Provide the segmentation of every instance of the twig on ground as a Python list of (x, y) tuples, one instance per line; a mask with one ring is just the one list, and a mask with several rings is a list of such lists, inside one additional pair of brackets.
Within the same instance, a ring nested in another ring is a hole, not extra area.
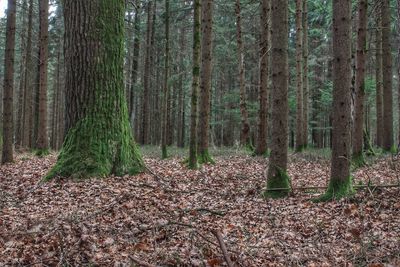
[(221, 249), (226, 262), (228, 266), (229, 267), (233, 267), (233, 264), (228, 253), (226, 246), (223, 240), (223, 238), (221, 234), (218, 230), (214, 230), (213, 233), (217, 238)]

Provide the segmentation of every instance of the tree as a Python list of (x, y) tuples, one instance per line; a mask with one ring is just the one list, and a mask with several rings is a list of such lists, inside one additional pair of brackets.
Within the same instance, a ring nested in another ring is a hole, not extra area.
[[(143, 171), (144, 163), (133, 139), (129, 122), (128, 113), (123, 81), (124, 77), (123, 69), (124, 63), (124, 23), (125, 1), (91, 0), (83, 1), (65, 0), (64, 5), (65, 31), (66, 99), (67, 126), (68, 132), (56, 164), (47, 176), (47, 179), (58, 176), (81, 178), (94, 177), (102, 177), (114, 174), (121, 176), (125, 174), (133, 174)], [(78, 20), (78, 17), (85, 17), (93, 19)]]
[(240, 105), (241, 119), (242, 127), (240, 137), (240, 142), (242, 146), (250, 145), (250, 126), (248, 118), (248, 114), (246, 96), (245, 76), (244, 53), (244, 48), (242, 34), (241, 9), (240, 0), (236, 0), (235, 4), (236, 22), (236, 32), (238, 55), (238, 69), (239, 73), (238, 73), (240, 93)]
[(169, 35), (170, 30), (169, 19), (169, 0), (165, 0), (165, 7), (166, 11), (165, 16), (165, 43), (166, 41), (165, 50), (165, 64), (164, 69), (165, 67), (164, 78), (164, 84), (163, 107), (163, 112), (162, 117), (163, 115), (162, 126), (162, 158), (164, 159), (168, 157), (167, 152), (167, 143), (168, 121), (168, 115), (169, 93), (169, 86), (168, 82), (169, 76), (169, 60), (170, 56)]
[(47, 85), (48, 51), (48, 18), (49, 0), (39, 0), (40, 12), (40, 22), (39, 45), (40, 52), (39, 63), (39, 91), (38, 114), (38, 133), (36, 143), (37, 155), (44, 155), (48, 153), (48, 144), (47, 121)]
[[(267, 190), (264, 195), (267, 197), (279, 197), (286, 196), (289, 191), (289, 178), (287, 174), (288, 146), (288, 56), (288, 1), (272, 0), (271, 5), (271, 38), (272, 52), (271, 56), (272, 84), (271, 92), (272, 102), (272, 115), (271, 150), (270, 161), (268, 170), (267, 185)], [(284, 190), (268, 191), (270, 189), (283, 189)]]
[(304, 115), (303, 124), (303, 139), (304, 137), (303, 146), (306, 149), (308, 145), (308, 137), (309, 105), (309, 88), (308, 65), (308, 58), (309, 54), (308, 41), (308, 5), (306, 0), (303, 3), (303, 117)]
[(16, 0), (8, 0), (7, 13), (6, 40), (4, 63), (4, 76), (3, 111), (3, 139), (2, 162), (3, 164), (13, 162), (13, 126), (14, 122), (13, 117), (13, 102), (14, 80), (14, 71), (15, 49), (16, 16)]
[(268, 136), (268, 97), (269, 63), (269, 58), (270, 24), (269, 20), (270, 12), (270, 0), (261, 0), (260, 19), (260, 27), (261, 31), (260, 44), (260, 52), (259, 56), (260, 66), (260, 75), (259, 82), (260, 80), (259, 93), (259, 99), (258, 126), (258, 133), (256, 150), (255, 151), (256, 155), (265, 155), (268, 150), (267, 142)]
[(333, 119), (331, 172), (331, 176), (327, 191), (319, 200), (325, 200), (338, 199), (346, 196), (352, 192), (352, 186), (350, 174), (351, 146), (351, 85), (352, 76), (351, 55), (351, 0), (335, 0), (333, 3), (333, 108), (332, 106)]
[(383, 147), (383, 90), (383, 86), (382, 79), (383, 75), (382, 66), (382, 25), (381, 6), (379, 2), (376, 12), (375, 18), (376, 24), (375, 53), (376, 69), (375, 77), (376, 83), (376, 133), (377, 137), (376, 140), (378, 147)]
[[(400, 0), (397, 0), (397, 27), (398, 33), (397, 31), (398, 37), (398, 67), (397, 74), (398, 72), (398, 77), (400, 77)], [(398, 105), (399, 119), (400, 117), (400, 83), (398, 83)], [(400, 140), (400, 122), (399, 124), (398, 143), (398, 148), (399, 150)], [(400, 152), (400, 151), (396, 151), (399, 152)]]
[(131, 124), (132, 127), (133, 125), (133, 120), (136, 116), (135, 111), (135, 97), (138, 97), (135, 93), (137, 84), (139, 68), (140, 43), (140, 23), (141, 19), (140, 14), (140, 3), (141, 2), (137, 1), (137, 5), (135, 6), (134, 27), (133, 53), (132, 61), (131, 76), (131, 82), (130, 95), (129, 93), (130, 100), (129, 102), (130, 106), (128, 107)]
[(200, 68), (200, 58), (201, 42), (200, 38), (201, 18), (201, 5), (200, 0), (194, 0), (193, 5), (194, 5), (193, 34), (193, 56), (192, 79), (192, 84), (191, 107), (190, 135), (189, 154), (188, 167), (191, 169), (195, 169), (198, 167), (197, 160), (198, 162), (197, 155), (197, 106), (199, 86)]
[(357, 37), (356, 62), (355, 85), (356, 96), (355, 103), (355, 112), (353, 137), (353, 153), (352, 157), (353, 163), (357, 166), (361, 166), (365, 164), (363, 153), (364, 120), (364, 112), (365, 90), (365, 69), (367, 46), (366, 48), (367, 40), (367, 14), (368, 4), (367, 0), (359, 0), (358, 6)]
[(199, 123), (198, 128), (199, 137), (198, 156), (199, 163), (213, 163), (214, 161), (210, 155), (208, 150), (209, 146), (210, 111), (211, 78), (212, 70), (212, 41), (213, 7), (213, 0), (202, 0), (202, 21), (201, 26), (202, 30), (201, 53), (201, 66), (200, 89)]
[(304, 146), (303, 142), (305, 141), (303, 136), (304, 132), (303, 121), (304, 117), (303, 112), (304, 111), (303, 104), (304, 104), (303, 99), (303, 54), (303, 5), (302, 0), (296, 0), (296, 68), (297, 100), (296, 126), (296, 151), (302, 151)]
[(387, 151), (391, 151), (393, 144), (393, 107), (392, 84), (392, 59), (390, 38), (391, 32), (391, 23), (390, 0), (382, 0), (382, 8), (381, 12), (382, 20), (382, 53), (383, 75), (383, 130), (383, 148)]

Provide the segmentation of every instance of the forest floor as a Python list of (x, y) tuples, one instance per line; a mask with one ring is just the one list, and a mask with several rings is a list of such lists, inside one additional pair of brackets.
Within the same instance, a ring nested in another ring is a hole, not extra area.
[[(220, 233), (234, 266), (400, 266), (400, 188), (369, 188), (360, 190), (351, 198), (335, 202), (315, 203), (310, 200), (321, 194), (324, 190), (295, 190), (289, 198), (274, 200), (261, 198), (266, 179), (264, 175), (268, 160), (247, 156), (242, 153), (223, 153), (217, 156), (215, 165), (205, 165), (198, 171), (187, 170), (181, 163), (182, 157), (175, 157), (161, 161), (156, 153), (145, 153), (145, 162), (153, 174), (146, 173), (133, 177), (112, 177), (105, 179), (93, 179), (79, 182), (60, 179), (47, 183), (40, 183), (42, 177), (56, 161), (55, 154), (41, 159), (27, 154), (19, 155), (15, 163), (0, 167), (0, 265), (25, 266), (136, 266), (225, 266), (226, 262), (216, 235)], [(294, 188), (309, 186), (326, 186), (329, 178), (329, 159), (310, 153), (290, 155), (289, 172)], [(369, 165), (354, 172), (354, 184), (386, 185), (399, 183), (400, 160), (388, 156), (375, 159)]]

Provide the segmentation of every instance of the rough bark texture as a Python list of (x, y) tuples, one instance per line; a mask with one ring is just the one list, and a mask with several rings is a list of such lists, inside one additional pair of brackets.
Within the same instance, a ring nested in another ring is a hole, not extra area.
[(127, 106), (124, 89), (124, 74), (123, 69), (124, 63), (124, 16), (125, 8), (124, 1), (92, 0), (83, 1), (65, 0), (64, 5), (65, 31), (66, 96), (67, 118), (69, 128), (67, 136), (57, 162), (48, 175), (47, 179), (57, 176), (80, 178), (95, 177), (102, 177), (114, 174), (121, 176), (125, 174), (133, 174), (143, 171), (144, 164), (132, 136), (129, 123)]
[(259, 106), (260, 104), (258, 115), (258, 128), (257, 145), (255, 151), (256, 155), (265, 155), (268, 151), (268, 96), (269, 64), (269, 46), (270, 34), (269, 29), (270, 21), (269, 23), (270, 9), (270, 0), (261, 0), (260, 19), (260, 27), (261, 31), (260, 44), (260, 75), (259, 82), (260, 80), (259, 93)]
[(303, 145), (304, 139), (303, 135), (304, 131), (303, 122), (304, 117), (303, 112), (303, 103), (304, 105), (303, 98), (303, 17), (303, 5), (302, 0), (296, 0), (296, 71), (297, 101), (296, 124), (296, 151), (303, 151)]
[(38, 133), (35, 147), (38, 151), (37, 153), (40, 155), (48, 153), (48, 144), (47, 121), (47, 85), (48, 49), (48, 18), (49, 0), (40, 0), (39, 4), (40, 6), (40, 23), (39, 46), (40, 51), (39, 66), (39, 88), (38, 119)]
[(382, 68), (382, 27), (381, 6), (378, 4), (376, 12), (376, 23), (375, 58), (376, 62), (375, 63), (376, 69), (375, 67), (376, 75), (375, 73), (376, 85), (376, 133), (377, 135), (376, 140), (378, 147), (383, 147), (383, 129), (384, 131), (383, 124), (383, 86), (382, 79), (383, 75)]
[(357, 166), (364, 165), (363, 152), (363, 142), (364, 120), (365, 79), (365, 69), (367, 46), (366, 48), (367, 40), (367, 14), (368, 4), (367, 0), (360, 0), (358, 4), (357, 38), (356, 58), (355, 89), (356, 93), (355, 106), (355, 112), (353, 137), (353, 156), (352, 154), (353, 161)]
[(321, 196), (321, 200), (329, 200), (343, 197), (352, 192), (352, 187), (350, 173), (351, 149), (351, 82), (352, 78), (351, 63), (351, 0), (335, 0), (333, 3), (333, 111), (333, 120), (331, 173), (329, 185), (325, 195)]
[(240, 135), (240, 144), (243, 146), (250, 145), (250, 126), (248, 116), (246, 95), (245, 76), (244, 53), (244, 48), (242, 35), (241, 22), (242, 18), (241, 17), (241, 11), (240, 0), (236, 0), (235, 8), (236, 18), (236, 35), (237, 39), (238, 59), (239, 83), (240, 93), (240, 105), (241, 119), (242, 127)]
[(200, 90), (199, 122), (198, 129), (199, 136), (198, 157), (199, 163), (212, 163), (214, 162), (208, 151), (209, 145), (210, 121), (210, 104), (211, 86), (212, 64), (212, 37), (213, 15), (213, 0), (202, 0), (202, 21), (201, 26), (202, 30), (201, 53), (201, 67)]
[[(397, 42), (398, 48), (398, 66), (397, 73), (399, 78), (400, 76), (400, 0), (397, 0), (397, 27), (398, 33), (397, 31), (398, 39), (398, 44)], [(400, 117), (400, 81), (398, 84), (398, 105), (399, 119)], [(398, 151), (397, 151), (399, 154), (400, 144), (400, 118), (399, 121), (399, 129), (397, 142), (397, 147)]]
[(309, 88), (308, 65), (308, 58), (309, 54), (308, 41), (308, 9), (307, 0), (304, 0), (303, 3), (303, 117), (304, 115), (303, 124), (303, 139), (304, 137), (303, 146), (306, 149), (308, 145), (308, 132), (309, 110)]
[(32, 147), (32, 136), (33, 132), (32, 127), (33, 122), (32, 105), (32, 96), (33, 98), (32, 84), (33, 78), (31, 73), (33, 68), (32, 55), (32, 38), (33, 16), (33, 0), (29, 0), (28, 23), (27, 41), (26, 52), (26, 65), (24, 79), (24, 110), (22, 132), (23, 130), (22, 145), (23, 147), (30, 148)]
[(169, 83), (168, 85), (170, 63), (169, 62), (170, 53), (169, 34), (170, 30), (169, 19), (169, 0), (165, 0), (165, 43), (166, 41), (165, 50), (164, 82), (163, 107), (163, 112), (162, 117), (163, 115), (162, 126), (162, 145), (161, 143), (162, 151), (162, 158), (164, 159), (168, 157), (167, 152), (167, 143), (168, 121), (168, 116), (169, 94)]
[(193, 31), (193, 57), (192, 80), (192, 85), (191, 108), (191, 118), (190, 131), (189, 158), (188, 167), (195, 170), (198, 166), (197, 161), (197, 106), (199, 86), (200, 68), (200, 58), (201, 42), (200, 38), (201, 24), (201, 5), (200, 0), (194, 0), (193, 4), (194, 6), (194, 17), (193, 24), (194, 22)]
[(391, 151), (393, 144), (393, 107), (392, 84), (392, 67), (391, 40), (391, 23), (390, 0), (382, 0), (382, 9), (381, 13), (382, 17), (382, 53), (383, 75), (383, 126), (384, 130), (383, 135), (383, 148), (387, 151)]
[(137, 115), (136, 113), (135, 115), (135, 98), (137, 98), (136, 88), (137, 84), (139, 68), (140, 43), (140, 6), (139, 2), (137, 2), (137, 6), (135, 11), (134, 22), (134, 33), (133, 50), (131, 74), (130, 102), (129, 100), (130, 105), (128, 111), (129, 109), (129, 114), (131, 123), (131, 127), (133, 127), (133, 123)]
[(5, 54), (4, 61), (4, 78), (3, 101), (3, 140), (2, 159), (2, 163), (8, 163), (13, 161), (13, 101), (14, 79), (15, 42), (16, 20), (16, 0), (8, 0), (7, 13), (6, 38)]
[(185, 145), (185, 131), (186, 127), (185, 122), (185, 96), (184, 79), (185, 75), (184, 68), (185, 70), (184, 61), (184, 57), (186, 49), (186, 31), (184, 26), (182, 26), (180, 32), (180, 49), (179, 58), (180, 56), (179, 71), (180, 75), (179, 79), (178, 106), (178, 119), (179, 123), (177, 139), (177, 146), (183, 148)]
[(271, 38), (272, 52), (271, 56), (272, 84), (271, 92), (272, 102), (272, 133), (270, 162), (268, 171), (267, 186), (268, 189), (279, 188), (287, 188), (287, 190), (273, 191), (266, 191), (264, 196), (271, 197), (277, 197), (286, 196), (289, 191), (289, 178), (286, 173), (287, 169), (288, 153), (288, 63), (288, 1), (272, 0), (271, 4), (271, 17), (272, 21), (271, 30)]

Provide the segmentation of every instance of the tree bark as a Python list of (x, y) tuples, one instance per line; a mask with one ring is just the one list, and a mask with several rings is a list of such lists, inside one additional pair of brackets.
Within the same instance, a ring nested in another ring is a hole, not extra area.
[(391, 34), (391, 23), (390, 0), (382, 0), (382, 9), (381, 13), (382, 19), (382, 53), (383, 75), (383, 129), (384, 127), (383, 136), (383, 148), (387, 151), (391, 151), (393, 144), (393, 107), (392, 84), (392, 59), (390, 38)]
[(79, 178), (102, 177), (114, 174), (120, 176), (127, 174), (133, 174), (143, 171), (144, 165), (131, 133), (124, 87), (124, 24), (125, 4), (123, 0), (114, 1), (102, 0), (89, 0), (85, 1), (65, 0), (64, 5), (65, 31), (66, 99), (66, 115), (69, 127), (67, 136), (56, 164), (45, 179), (59, 176)]
[(213, 163), (213, 160), (209, 153), (210, 114), (210, 103), (212, 71), (212, 42), (213, 14), (213, 0), (202, 0), (202, 21), (201, 26), (202, 30), (201, 51), (201, 67), (200, 90), (199, 124), (198, 127), (199, 136), (198, 159), (200, 163)]
[(356, 59), (355, 88), (356, 92), (355, 107), (355, 117), (354, 121), (353, 142), (353, 161), (358, 165), (364, 165), (363, 150), (364, 113), (365, 85), (365, 67), (367, 47), (367, 16), (368, 4), (367, 0), (359, 0), (358, 7), (358, 19), (357, 40)]
[[(398, 23), (397, 27), (398, 43), (397, 42), (398, 48), (398, 66), (397, 73), (399, 78), (400, 76), (400, 0), (397, 0), (397, 23)], [(397, 146), (398, 151), (397, 151), (399, 154), (400, 144), (400, 82), (398, 82), (398, 103), (399, 121), (399, 129), (397, 143), (398, 141)]]
[(136, 90), (139, 68), (140, 43), (140, 4), (137, 0), (137, 5), (135, 10), (134, 23), (134, 33), (133, 50), (131, 74), (131, 79), (130, 98), (129, 114), (131, 123), (131, 127), (133, 127), (137, 114), (135, 114), (135, 96), (137, 99), (137, 94)]
[(6, 38), (5, 54), (4, 61), (4, 78), (3, 101), (3, 139), (2, 160), (2, 164), (7, 163), (13, 162), (13, 134), (14, 136), (13, 127), (13, 101), (14, 79), (15, 42), (16, 22), (16, 0), (8, 0), (7, 13)]
[(296, 0), (296, 72), (297, 76), (296, 77), (297, 95), (296, 130), (296, 151), (303, 151), (303, 144), (304, 140), (303, 133), (304, 129), (303, 122), (304, 117), (303, 112), (303, 103), (304, 105), (303, 98), (303, 5), (302, 0)]
[(264, 196), (271, 197), (279, 197), (286, 196), (289, 191), (289, 178), (287, 174), (288, 148), (288, 78), (289, 74), (288, 67), (288, 1), (272, 0), (271, 4), (271, 20), (272, 18), (271, 32), (272, 58), (271, 56), (272, 76), (272, 89), (271, 93), (272, 101), (272, 126), (271, 153), (268, 171), (267, 186), (268, 189), (275, 188), (287, 188), (287, 190), (275, 191), (273, 193), (266, 191)]
[(256, 155), (265, 155), (268, 151), (268, 92), (269, 70), (269, 55), (270, 29), (270, 21), (269, 23), (270, 15), (270, 0), (261, 0), (260, 19), (260, 27), (261, 31), (260, 44), (260, 56), (259, 60), (260, 64), (260, 75), (259, 82), (260, 80), (259, 91), (259, 106), (260, 104), (258, 115), (258, 128), (257, 145), (255, 151)]
[(169, 0), (165, 0), (165, 43), (166, 41), (165, 49), (164, 84), (163, 104), (162, 135), (162, 142), (161, 146), (162, 150), (162, 158), (164, 159), (168, 157), (167, 148), (167, 143), (168, 123), (168, 116), (169, 94), (169, 84), (168, 84), (170, 68), (169, 64), (170, 50), (169, 38), (170, 33), (169, 16), (170, 15), (169, 10), (170, 7)]
[(200, 68), (200, 58), (201, 42), (200, 38), (201, 24), (201, 5), (200, 0), (194, 0), (193, 5), (194, 5), (193, 34), (193, 57), (192, 80), (192, 85), (191, 108), (191, 113), (190, 136), (189, 159), (188, 166), (190, 169), (194, 169), (198, 168), (197, 159), (197, 106), (199, 86)]
[(378, 3), (376, 14), (376, 24), (375, 57), (376, 63), (375, 61), (376, 69), (375, 67), (376, 72), (375, 76), (376, 82), (376, 132), (377, 136), (376, 140), (378, 147), (383, 147), (383, 86), (382, 79), (383, 75), (382, 68), (382, 26), (381, 7)]
[(38, 150), (37, 154), (40, 155), (48, 153), (48, 144), (47, 121), (47, 85), (48, 49), (48, 20), (49, 0), (39, 0), (40, 8), (40, 23), (39, 46), (40, 51), (39, 66), (39, 88), (38, 119), (38, 134), (36, 142), (36, 149)]
[(241, 11), (240, 0), (236, 0), (235, 8), (236, 18), (236, 32), (238, 52), (238, 68), (240, 95), (240, 103), (241, 119), (242, 127), (240, 135), (240, 144), (243, 146), (250, 145), (250, 126), (248, 116), (246, 96), (245, 76), (244, 53), (244, 48), (242, 36), (241, 21), (242, 20), (241, 15)]
[(178, 105), (178, 118), (179, 122), (177, 142), (177, 146), (181, 148), (185, 147), (185, 96), (184, 79), (185, 75), (184, 68), (185, 70), (184, 61), (184, 57), (186, 49), (186, 31), (184, 26), (182, 26), (180, 32), (180, 51), (179, 55), (180, 59), (179, 68), (180, 72), (179, 83), (179, 89), (178, 96), (179, 100)]
[(309, 54), (308, 41), (308, 5), (306, 0), (304, 0), (303, 3), (303, 117), (304, 115), (303, 122), (303, 148), (308, 148), (308, 132), (309, 112), (309, 88), (308, 65), (308, 58)]
[(340, 198), (346, 196), (352, 191), (352, 187), (350, 175), (351, 147), (351, 91), (352, 85), (351, 38), (351, 0), (335, 0), (333, 3), (333, 97), (332, 146), (331, 175), (329, 185), (325, 195), (321, 196), (321, 200), (328, 200)]

